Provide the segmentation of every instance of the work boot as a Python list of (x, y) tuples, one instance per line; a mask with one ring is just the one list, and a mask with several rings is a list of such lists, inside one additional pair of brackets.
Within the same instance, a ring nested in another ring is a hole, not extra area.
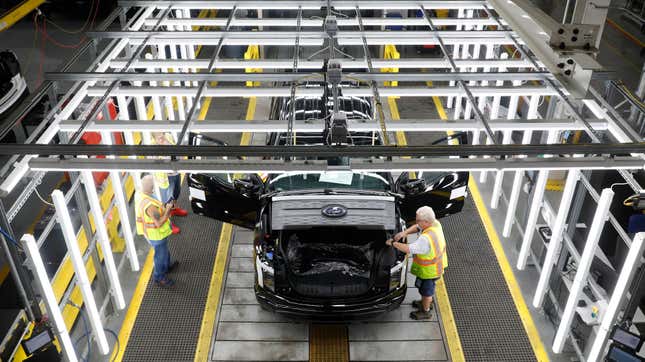
[(179, 264), (179, 262), (177, 261), (173, 261), (169, 266), (168, 268), (168, 272), (172, 272), (175, 268), (176, 269)]
[(155, 282), (155, 284), (160, 287), (164, 288), (168, 288), (172, 287), (175, 283), (173, 280), (166, 277)]
[(176, 224), (171, 224), (172, 234), (179, 234), (180, 232), (180, 228), (175, 225)]
[(170, 215), (173, 216), (184, 217), (188, 215), (188, 211), (179, 207), (176, 207), (171, 210)]
[(418, 310), (410, 313), (410, 318), (414, 320), (430, 320), (432, 317), (432, 309), (427, 310), (429, 311)]
[[(412, 302), (412, 306), (416, 309), (420, 310), (423, 309), (422, 305), (422, 301), (420, 300), (416, 300)], [(429, 308), (431, 310), (433, 310), (434, 306), (434, 301), (432, 301)]]

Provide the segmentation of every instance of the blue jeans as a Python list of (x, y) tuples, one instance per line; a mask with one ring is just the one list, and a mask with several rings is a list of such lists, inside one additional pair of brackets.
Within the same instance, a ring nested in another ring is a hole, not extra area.
[(160, 188), (161, 198), (162, 203), (167, 203), (172, 200), (177, 200), (179, 197), (181, 189), (181, 179), (179, 174), (174, 175), (168, 175), (168, 180), (169, 184), (168, 188)]
[(167, 239), (161, 240), (148, 240), (154, 249), (154, 264), (153, 281), (157, 282), (166, 278), (167, 271), (170, 265), (170, 254), (168, 246)]

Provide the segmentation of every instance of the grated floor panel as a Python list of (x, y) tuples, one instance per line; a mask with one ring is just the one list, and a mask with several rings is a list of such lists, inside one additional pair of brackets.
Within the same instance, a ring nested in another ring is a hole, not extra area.
[[(159, 288), (150, 281), (148, 285), (124, 355), (123, 361), (167, 361), (172, 362), (193, 361), (206, 301), (220, 233), (221, 224), (211, 219), (191, 214), (183, 218), (176, 217), (172, 219), (181, 229), (181, 233), (170, 237), (169, 245), (171, 257), (180, 263), (175, 271), (170, 276), (177, 282), (172, 289)], [(190, 209), (187, 187), (184, 185), (179, 202), (182, 208)]]
[(466, 360), (499, 362), (504, 361), (535, 361), (536, 358), (489, 240), (472, 198), (467, 198), (465, 206), (461, 213), (449, 216), (441, 220), (447, 240), (447, 251), (449, 258), (449, 266), (444, 277), (446, 286)]

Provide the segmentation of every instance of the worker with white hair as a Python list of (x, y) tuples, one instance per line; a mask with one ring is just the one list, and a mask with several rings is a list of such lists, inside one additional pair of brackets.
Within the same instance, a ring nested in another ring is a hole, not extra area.
[(154, 249), (154, 264), (153, 281), (158, 285), (162, 287), (169, 287), (173, 285), (174, 281), (168, 278), (167, 273), (178, 264), (177, 262), (171, 263), (171, 259), (167, 239), (172, 233), (169, 218), (171, 212), (172, 206), (168, 203), (164, 205), (154, 197), (154, 179), (152, 175), (146, 175), (141, 179), (142, 190), (137, 190), (135, 197), (135, 209), (137, 234), (143, 235)]
[[(428, 206), (423, 206), (416, 211), (416, 224), (397, 234), (391, 239), (387, 240), (386, 244), (391, 246), (404, 253), (413, 255), (413, 263), (410, 272), (417, 277), (415, 283), (421, 295), (421, 300), (415, 300), (412, 304), (417, 310), (410, 314), (411, 319), (424, 320), (431, 319), (433, 306), (433, 298), (436, 282), (443, 274), (448, 264), (446, 252), (446, 243), (441, 224), (436, 220), (434, 210)], [(410, 234), (422, 232), (418, 239), (410, 244), (399, 242)]]

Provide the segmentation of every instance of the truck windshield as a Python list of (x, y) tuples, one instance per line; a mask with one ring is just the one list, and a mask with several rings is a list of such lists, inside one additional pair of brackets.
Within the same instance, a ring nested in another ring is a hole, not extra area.
[(377, 173), (362, 173), (347, 171), (335, 171), (318, 174), (286, 173), (278, 175), (270, 180), (268, 184), (269, 190), (274, 191), (286, 191), (310, 189), (352, 189), (376, 191), (390, 191), (391, 187), (386, 175), (382, 175)]

